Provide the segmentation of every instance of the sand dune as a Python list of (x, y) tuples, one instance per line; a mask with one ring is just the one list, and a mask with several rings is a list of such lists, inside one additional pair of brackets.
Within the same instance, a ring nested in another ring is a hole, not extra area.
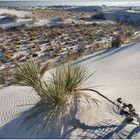
[[(89, 67), (89, 72), (92, 72), (96, 70), (96, 72), (92, 78), (88, 81), (88, 85), (94, 84), (98, 86), (95, 88), (114, 101), (119, 97), (121, 97), (126, 101), (132, 103), (139, 113), (140, 111), (140, 103), (139, 105), (140, 98), (139, 94), (140, 88), (139, 84), (140, 82), (140, 61), (139, 63), (140, 55), (140, 42), (137, 43), (120, 47), (121, 48), (106, 50), (97, 54), (87, 56), (78, 61), (80, 63)], [(95, 94), (92, 95), (99, 99), (101, 103), (98, 108), (94, 106), (90, 108), (86, 103), (80, 102), (76, 116), (72, 121), (67, 123), (64, 130), (63, 135), (61, 135), (61, 138), (140, 138), (139, 134), (140, 128), (137, 122), (135, 121), (131, 124), (127, 124), (122, 117), (115, 112), (115, 108), (109, 103), (97, 95)], [(40, 132), (37, 136), (34, 132), (31, 136), (32, 131), (24, 130), (20, 125), (19, 127), (20, 122), (23, 118), (25, 111), (29, 110), (39, 101), (39, 97), (31, 91), (31, 88), (27, 87), (19, 87), (11, 86), (0, 90), (0, 138), (56, 138), (60, 137), (58, 133), (54, 133), (60, 130), (57, 128), (53, 130), (55, 131), (45, 135)], [(73, 128), (72, 124), (77, 124), (79, 128), (75, 129)]]
[(26, 13), (27, 14), (29, 13), (26, 11), (17, 10), (13, 9), (1, 8), (0, 9), (0, 14), (5, 14), (3, 13), (14, 15), (21, 18), (25, 17)]

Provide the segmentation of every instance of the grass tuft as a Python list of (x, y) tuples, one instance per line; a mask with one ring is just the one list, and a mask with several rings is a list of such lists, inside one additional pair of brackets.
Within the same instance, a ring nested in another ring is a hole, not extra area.
[[(13, 75), (14, 77), (14, 83), (24, 86), (31, 86), (41, 98), (41, 103), (38, 103), (31, 112), (25, 119), (23, 122), (24, 125), (27, 122), (34, 127), (39, 130), (43, 130), (46, 133), (52, 125), (54, 126), (65, 122), (61, 121), (63, 120), (67, 120), (68, 117), (71, 117), (71, 111), (73, 111), (76, 107), (77, 109), (77, 103), (80, 98), (84, 98), (90, 106), (92, 104), (97, 104), (97, 100), (89, 95), (85, 90), (82, 90), (84, 85), (85, 81), (89, 79), (93, 74), (88, 75), (87, 69), (85, 66), (79, 65), (74, 65), (66, 64), (58, 67), (50, 73), (50, 78), (49, 76), (46, 80), (42, 80), (44, 74), (48, 69), (47, 67), (43, 66), (42, 66), (38, 63), (32, 61), (22, 65), (17, 68), (16, 69)], [(34, 119), (35, 116), (40, 116), (38, 120), (36, 122)], [(88, 88), (86, 88), (87, 90), (88, 92)], [(43, 114), (45, 115), (40, 115)]]

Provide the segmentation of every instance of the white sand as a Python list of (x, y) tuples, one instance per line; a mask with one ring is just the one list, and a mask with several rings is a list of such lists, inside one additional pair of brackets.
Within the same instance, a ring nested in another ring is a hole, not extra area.
[[(17, 16), (18, 20), (13, 21), (9, 21), (9, 23), (1, 23), (1, 19), (5, 16), (0, 16), (0, 27), (5, 28), (9, 28), (15, 26), (25, 25), (30, 27), (31, 26), (42, 26), (46, 25), (51, 26), (55, 26), (63, 24), (69, 24), (73, 22), (76, 24), (92, 24), (92, 22), (86, 22), (75, 19), (70, 18), (66, 19), (63, 20), (65, 21), (53, 21), (49, 19), (38, 19), (32, 24), (26, 20), (28, 20), (28, 19), (25, 19), (25, 16), (29, 14), (28, 10), (18, 10), (14, 9), (0, 8), (0, 15), (5, 13), (15, 16), (13, 15)], [(139, 22), (140, 18), (140, 15), (138, 11), (132, 10), (126, 10), (126, 8), (124, 7), (110, 7), (106, 6), (102, 7), (98, 6), (82, 6), (78, 7), (71, 8), (68, 10), (77, 11), (94, 11), (94, 9), (98, 9), (99, 11), (103, 12), (105, 16), (108, 21), (104, 21), (107, 22), (116, 21), (116, 19), (118, 19), (122, 21), (126, 20), (135, 22)], [(22, 19), (24, 19), (25, 20), (24, 24), (23, 22), (17, 22)], [(69, 9), (65, 8), (63, 8), (67, 10)], [(100, 21), (98, 22), (97, 20), (97, 23), (100, 23)], [(94, 20), (93, 22), (95, 22)]]
[[(140, 98), (139, 94), (140, 88), (139, 83), (140, 85), (140, 42), (132, 45), (127, 45), (110, 51), (106, 51), (96, 54), (84, 57), (80, 63), (89, 66), (89, 72), (94, 72), (96, 69), (96, 72), (92, 78), (87, 82), (89, 84), (102, 85), (102, 86), (95, 88), (111, 99), (115, 101), (118, 97), (122, 97), (126, 101), (132, 103), (138, 112), (140, 112)], [(93, 95), (101, 101), (99, 108), (94, 106), (91, 108), (86, 104), (80, 101), (80, 104), (76, 118), (81, 121), (75, 120), (74, 119), (73, 123), (78, 124), (79, 128), (75, 129), (72, 126), (68, 125), (65, 126), (64, 132), (61, 138), (140, 138), (140, 128), (136, 121), (131, 124), (124, 123), (124, 118), (114, 112), (112, 105), (94, 93)], [(0, 90), (0, 127), (1, 125), (0, 134), (0, 138), (58, 138), (58, 134), (54, 132), (60, 129), (53, 130), (55, 131), (45, 136), (41, 132), (37, 135), (31, 135), (31, 131), (25, 130), (23, 131), (22, 127), (17, 127), (19, 126), (19, 122), (22, 117), (18, 117), (20, 118), (15, 120), (13, 119), (20, 113), (31, 108), (33, 104), (38, 103), (39, 99), (35, 93), (30, 92), (31, 89), (29, 88), (11, 86)], [(25, 104), (28, 106), (21, 106)]]
[[(4, 29), (14, 27), (21, 26), (23, 25), (32, 23), (32, 19), (26, 19), (25, 17), (28, 13), (28, 11), (21, 10), (11, 9), (4, 8), (0, 8), (0, 27), (2, 27)], [(9, 18), (9, 16), (5, 15), (3, 17), (3, 14), (7, 14), (12, 16)], [(3, 18), (7, 18), (7, 20), (3, 20)], [(13, 17), (15, 16), (18, 18)]]
[(21, 18), (25, 17), (26, 14), (27, 16), (28, 12), (26, 11), (13, 9), (1, 8), (0, 9), (0, 14), (5, 14), (3, 13), (14, 15)]

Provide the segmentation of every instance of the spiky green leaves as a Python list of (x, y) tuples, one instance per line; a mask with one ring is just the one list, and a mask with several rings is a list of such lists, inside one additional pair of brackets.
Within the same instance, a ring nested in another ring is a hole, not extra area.
[(42, 77), (48, 68), (47, 66), (42, 66), (41, 64), (34, 61), (30, 61), (32, 62), (28, 62), (22, 65), (21, 65), (15, 69), (13, 74), (14, 80), (13, 78), (13, 83), (25, 86), (30, 86), (36, 89), (37, 89), (38, 84), (40, 84)]
[(78, 65), (68, 65), (64, 66), (60, 66), (62, 67), (56, 69), (52, 74), (52, 81), (55, 83), (53, 84), (57, 84), (62, 93), (69, 94), (75, 94), (73, 93), (77, 92), (78, 88), (80, 87), (87, 77), (86, 75), (87, 73), (86, 69), (82, 66)]
[[(33, 87), (36, 92), (41, 98), (41, 102), (43, 102), (43, 107), (41, 107), (42, 103), (37, 105), (39, 105), (40, 106), (34, 108), (32, 113), (24, 120), (32, 120), (33, 118), (33, 114), (44, 114), (40, 120), (39, 128), (47, 130), (48, 126), (53, 124), (54, 125), (60, 123), (58, 122), (62, 122), (62, 118), (65, 118), (66, 116), (70, 116), (70, 114), (71, 110), (75, 109), (77, 104), (78, 98), (79, 98), (83, 97), (89, 104), (93, 103), (97, 103), (97, 100), (96, 100), (90, 96), (85, 92), (85, 88), (83, 91), (82, 89), (84, 82), (93, 74), (89, 75), (88, 76), (87, 68), (83, 66), (79, 65), (73, 65), (67, 64), (60, 66), (56, 68), (51, 72), (48, 73), (50, 74), (46, 80), (42, 80), (43, 76), (47, 69), (45, 66), (41, 66), (41, 65), (35, 62), (27, 62), (27, 63), (16, 68), (14, 75), (14, 82), (19, 84), (22, 85), (29, 86)], [(44, 109), (46, 109), (46, 113), (44, 113)]]
[(90, 75), (87, 74), (87, 68), (81, 65), (72, 65), (68, 64), (57, 67), (53, 72), (50, 72), (51, 76), (45, 81), (41, 79), (48, 68), (46, 66), (42, 66), (38, 63), (33, 61), (29, 62), (28, 62), (16, 68), (14, 74), (13, 73), (14, 79), (14, 83), (21, 85), (34, 87), (34, 89), (38, 94), (41, 98), (43, 100), (47, 103), (49, 102), (51, 104), (56, 105), (54, 106), (66, 105), (67, 102), (72, 102), (69, 100), (76, 96), (81, 97), (79, 96), (84, 96), (86, 99), (91, 96), (86, 95), (82, 90), (81, 90), (84, 83), (92, 74)]

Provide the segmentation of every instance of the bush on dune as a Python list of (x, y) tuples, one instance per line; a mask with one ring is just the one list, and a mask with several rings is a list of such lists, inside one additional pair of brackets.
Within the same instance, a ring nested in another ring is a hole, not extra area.
[(116, 38), (112, 40), (111, 45), (112, 47), (116, 47), (117, 48), (121, 46), (121, 40), (119, 36), (116, 36)]
[[(30, 127), (34, 127), (36, 124), (36, 128), (43, 130), (46, 134), (48, 128), (53, 127), (58, 124), (61, 125), (60, 123), (64, 123), (63, 120), (67, 121), (68, 118), (71, 118), (71, 111), (77, 111), (73, 109), (75, 109), (78, 102), (78, 101), (81, 97), (85, 99), (89, 105), (92, 104), (97, 104), (97, 100), (85, 92), (87, 90), (91, 90), (88, 88), (83, 88), (84, 82), (92, 76), (87, 74), (87, 68), (83, 66), (79, 65), (73, 65), (67, 64), (57, 67), (56, 69), (51, 72), (49, 72), (49, 76), (47, 78), (43, 80), (43, 76), (46, 71), (48, 68), (44, 66), (41, 66), (39, 63), (35, 62), (27, 62), (26, 64), (22, 65), (17, 68), (16, 69), (13, 75), (14, 79), (14, 83), (17, 84), (24, 86), (32, 86), (35, 91), (41, 98), (41, 101), (30, 115), (27, 116), (23, 122), (24, 124), (29, 121), (35, 123), (30, 123)], [(40, 120), (36, 121), (33, 119), (35, 116), (39, 116), (40, 115), (41, 117), (38, 119)], [(45, 115), (42, 116), (39, 114), (41, 114), (42, 111)]]

